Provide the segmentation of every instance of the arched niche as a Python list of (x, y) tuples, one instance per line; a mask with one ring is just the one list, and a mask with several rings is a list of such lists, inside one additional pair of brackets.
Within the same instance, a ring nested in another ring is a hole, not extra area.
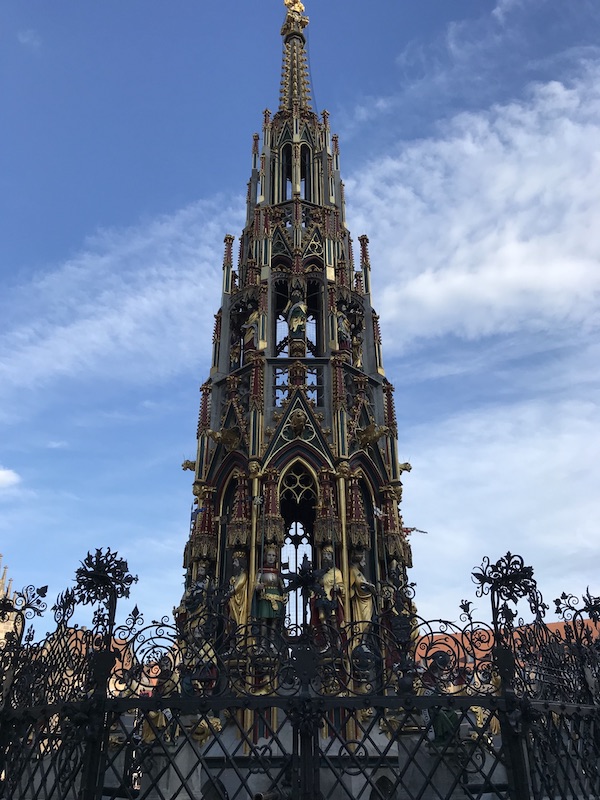
[(306, 330), (307, 356), (312, 356), (316, 357), (324, 355), (323, 303), (323, 284), (321, 280), (309, 279), (307, 282), (307, 313)]
[(273, 323), (275, 328), (272, 334), (274, 339), (274, 356), (284, 356), (288, 355), (289, 347), (289, 330), (285, 311), (288, 305), (289, 299), (289, 282), (284, 277), (273, 281)]
[(235, 495), (237, 484), (236, 470), (233, 470), (229, 475), (220, 496), (215, 510), (218, 521), (218, 535), (219, 539), (218, 548), (218, 559), (216, 567), (216, 577), (222, 585), (231, 571), (231, 555), (227, 543), (227, 528), (233, 512)]
[[(295, 459), (282, 473), (279, 483), (279, 505), (280, 513), (284, 520), (285, 533), (282, 554), (282, 564), (287, 564), (289, 571), (293, 573), (298, 572), (305, 558), (314, 563), (314, 526), (319, 494), (317, 475), (311, 466), (302, 459)], [(290, 593), (288, 598), (287, 613), (291, 626), (298, 625), (306, 621), (305, 610), (300, 590)]]
[(284, 201), (292, 199), (293, 190), (292, 187), (292, 159), (293, 157), (292, 144), (288, 142), (281, 147), (280, 166), (280, 201)]
[(306, 144), (302, 144), (300, 152), (300, 197), (309, 202), (313, 200), (313, 181), (312, 168), (313, 160), (311, 148)]
[(381, 523), (377, 516), (376, 510), (380, 505), (379, 494), (368, 473), (360, 467), (357, 471), (358, 475), (358, 486), (365, 515), (365, 520), (368, 531), (368, 547), (365, 556), (367, 571), (367, 576), (372, 583), (381, 578), (381, 559), (384, 555), (383, 536)]

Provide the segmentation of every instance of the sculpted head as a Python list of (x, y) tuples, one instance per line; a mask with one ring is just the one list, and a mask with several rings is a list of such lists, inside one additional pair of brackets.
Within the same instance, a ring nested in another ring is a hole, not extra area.
[(327, 569), (332, 567), (334, 562), (334, 558), (333, 547), (326, 545), (322, 550), (322, 566)]

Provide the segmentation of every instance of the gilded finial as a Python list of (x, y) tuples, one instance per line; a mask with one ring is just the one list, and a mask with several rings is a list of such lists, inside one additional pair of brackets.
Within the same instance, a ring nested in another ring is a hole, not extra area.
[(305, 8), (304, 4), (298, 0), (284, 0), (284, 3), (288, 10), (289, 11), (298, 13), (302, 14), (304, 12)]

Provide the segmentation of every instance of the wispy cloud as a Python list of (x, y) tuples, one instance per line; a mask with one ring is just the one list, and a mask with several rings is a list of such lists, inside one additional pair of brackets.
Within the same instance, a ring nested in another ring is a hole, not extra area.
[(33, 29), (27, 29), (18, 32), (17, 37), (19, 43), (29, 50), (37, 51), (41, 48), (42, 40), (38, 32)]
[(40, 388), (60, 377), (112, 376), (125, 382), (144, 383), (167, 378), (197, 360), (206, 361), (215, 313), (218, 308), (224, 232), (241, 227), (241, 204), (221, 201), (199, 203), (131, 230), (103, 232), (87, 241), (84, 250), (65, 263), (38, 276), (4, 296), (0, 302), (5, 329), (0, 336), (0, 395), (12, 396), (16, 390)]
[[(596, 188), (600, 180), (600, 64), (588, 64), (579, 78), (568, 85), (557, 82), (532, 86), (527, 100), (496, 106), (484, 111), (456, 115), (436, 137), (400, 147), (380, 161), (373, 161), (348, 182), (352, 226), (356, 232), (368, 231), (373, 241), (374, 280), (387, 338), (394, 346), (407, 348), (414, 339), (454, 334), (468, 339), (518, 330), (543, 330), (566, 325), (596, 327), (599, 321), (600, 272), (598, 268), (600, 199)], [(386, 264), (386, 271), (376, 269), (378, 264)]]
[(588, 0), (577, 0), (572, 4), (558, 4), (543, 0), (497, 0), (494, 8), (482, 3), (480, 15), (453, 21), (438, 35), (429, 40), (419, 39), (408, 42), (396, 57), (395, 87), (384, 94), (361, 97), (352, 108), (337, 108), (335, 118), (344, 142), (355, 136), (366, 137), (387, 147), (393, 134), (408, 139), (430, 135), (441, 120), (453, 117), (458, 109), (477, 110), (498, 102), (506, 102), (519, 97), (524, 86), (534, 81), (547, 82), (559, 75), (576, 74), (583, 59), (599, 59), (600, 6)]

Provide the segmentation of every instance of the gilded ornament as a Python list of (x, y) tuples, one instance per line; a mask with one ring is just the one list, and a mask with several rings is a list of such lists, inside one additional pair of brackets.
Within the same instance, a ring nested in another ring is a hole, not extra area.
[(237, 428), (227, 429), (223, 428), (219, 431), (208, 430), (207, 435), (218, 444), (222, 444), (228, 452), (231, 452), (239, 446), (241, 438), (240, 430)]
[(237, 627), (238, 626), (245, 624), (248, 618), (248, 610), (247, 589), (248, 575), (246, 565), (246, 557), (244, 551), (235, 551), (233, 557), (233, 573), (229, 581), (229, 585), (227, 594), (229, 615)]
[(369, 582), (365, 576), (366, 560), (364, 551), (354, 551), (351, 558), (350, 577), (350, 597), (353, 623), (355, 623), (355, 631), (358, 636), (365, 633), (372, 619), (374, 610), (374, 598), (376, 591), (375, 585)]
[(384, 435), (389, 432), (388, 426), (381, 426), (373, 422), (363, 429), (358, 429), (356, 431), (358, 442), (361, 448), (364, 448), (374, 444)]
[(341, 461), (337, 468), (336, 476), (341, 478), (348, 479), (351, 473), (349, 462), (345, 461)]
[(324, 545), (321, 551), (321, 569), (315, 572), (315, 582), (312, 587), (313, 595), (311, 601), (311, 624), (315, 627), (322, 645), (328, 650), (334, 643), (333, 630), (341, 631), (344, 621), (344, 610), (343, 606), (346, 593), (345, 583), (341, 570), (335, 566), (334, 557), (334, 548), (330, 545)]
[(261, 467), (259, 462), (254, 460), (249, 462), (248, 468), (250, 477), (254, 478), (259, 476), (261, 471)]
[(200, 744), (204, 744), (209, 738), (222, 730), (222, 726), (219, 719), (211, 716), (200, 720), (190, 727), (190, 733), (193, 739)]

